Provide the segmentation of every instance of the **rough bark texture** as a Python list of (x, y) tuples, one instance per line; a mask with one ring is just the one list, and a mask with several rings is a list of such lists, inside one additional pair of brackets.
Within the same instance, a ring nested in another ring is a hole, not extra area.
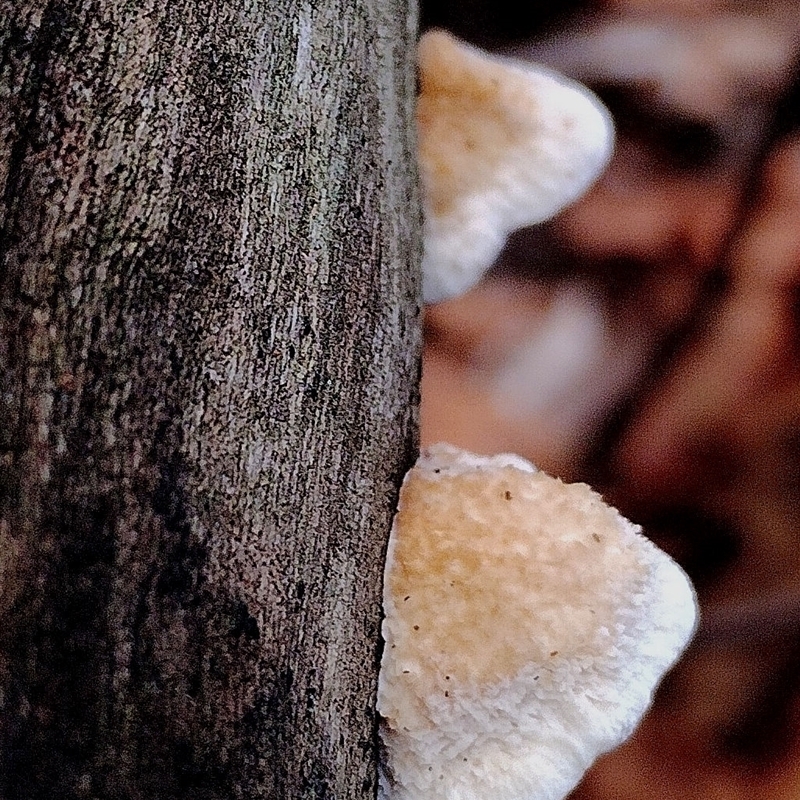
[(414, 15), (406, 0), (287, 2), (241, 0), (0, 0), (0, 732), (0, 798), (55, 798), (366, 798), (374, 795), (375, 722), (382, 560), (398, 483), (414, 453), (419, 341), (418, 228), (412, 132)]

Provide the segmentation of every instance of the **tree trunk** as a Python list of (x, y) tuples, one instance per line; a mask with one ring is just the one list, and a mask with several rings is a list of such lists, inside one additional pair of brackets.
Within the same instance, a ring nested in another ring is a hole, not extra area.
[(0, 799), (369, 798), (375, 793), (375, 690), (378, 667), (382, 561), (399, 480), (414, 456), (419, 357), (419, 232), (412, 117), (415, 14), (406, 0), (294, 0), (170, 0), (0, 0), (0, 661)]

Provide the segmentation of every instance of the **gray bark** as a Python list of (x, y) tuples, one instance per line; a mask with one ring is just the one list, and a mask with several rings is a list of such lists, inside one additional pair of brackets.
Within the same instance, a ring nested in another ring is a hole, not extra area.
[(412, 117), (415, 16), (405, 0), (329, 0), (274, 3), (269, 0), (0, 0), (0, 656), (0, 799), (25, 798), (368, 798), (375, 792), (375, 690), (378, 666), (382, 561), (398, 484), (414, 455), (419, 355), (419, 232)]

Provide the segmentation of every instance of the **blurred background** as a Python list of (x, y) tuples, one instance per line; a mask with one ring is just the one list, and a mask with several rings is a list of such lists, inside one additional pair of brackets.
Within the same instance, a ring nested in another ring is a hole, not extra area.
[(800, 4), (793, 2), (715, 2), (711, 0), (618, 0), (548, 3), (501, 0), (422, 0), (423, 27), (442, 27), (485, 48), (548, 64), (590, 86), (608, 106), (617, 122), (617, 147), (610, 168), (585, 198), (545, 225), (515, 233), (488, 277), (468, 295), (426, 309), (422, 405), (422, 444), (445, 440), (482, 454), (513, 450), (568, 481), (587, 481), (682, 564), (696, 584), (704, 617), (695, 643), (662, 686), (652, 710), (631, 742), (597, 762), (571, 800), (800, 799)]

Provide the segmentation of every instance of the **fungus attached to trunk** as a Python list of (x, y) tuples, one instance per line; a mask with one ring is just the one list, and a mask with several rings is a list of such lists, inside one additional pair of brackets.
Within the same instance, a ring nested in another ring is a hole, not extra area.
[(426, 450), (405, 479), (389, 545), (385, 587), (384, 653), (378, 695), (384, 749), (381, 796), (387, 800), (556, 800), (568, 794), (597, 756), (613, 748), (630, 735), (650, 703), (656, 684), (687, 645), (696, 625), (695, 595), (683, 571), (585, 484), (563, 484), (515, 456), (478, 457), (444, 444)]
[(436, 302), (468, 290), (494, 262), (510, 231), (543, 221), (580, 196), (605, 167), (612, 151), (613, 129), (609, 113), (588, 89), (538, 65), (490, 55), (460, 42), (442, 31), (431, 31), (421, 38), (418, 54), (421, 91), (417, 110), (420, 170), (425, 216), (424, 230), (423, 293), (425, 302)]

